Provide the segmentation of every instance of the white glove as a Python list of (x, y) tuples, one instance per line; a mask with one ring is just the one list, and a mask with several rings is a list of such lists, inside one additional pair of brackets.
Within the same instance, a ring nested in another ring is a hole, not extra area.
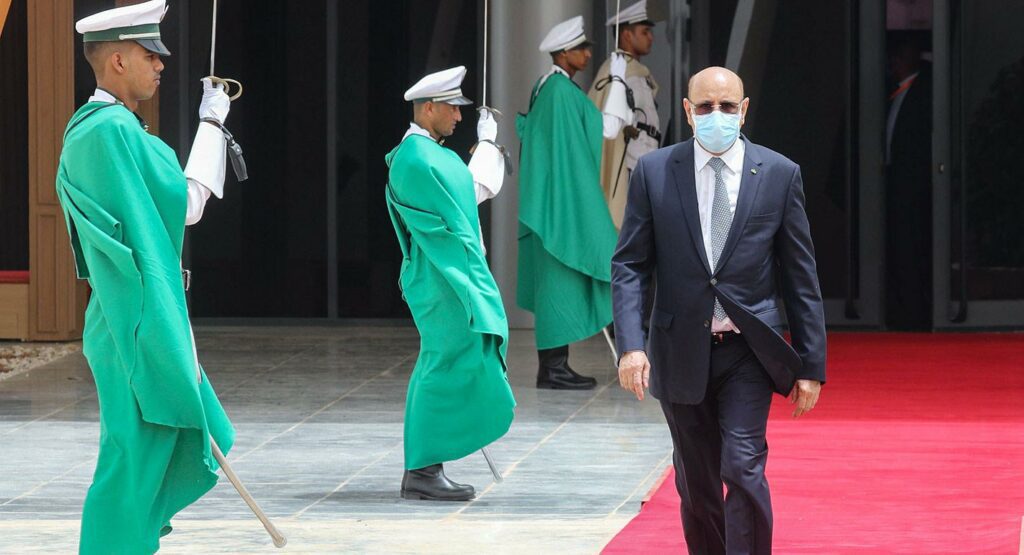
[(609, 71), (610, 75), (624, 80), (627, 66), (627, 60), (623, 54), (617, 52), (612, 54)]
[(222, 124), (224, 123), (229, 112), (231, 103), (230, 99), (226, 93), (223, 86), (213, 84), (210, 78), (207, 77), (200, 80), (203, 84), (203, 94), (199, 109), (199, 117), (214, 119)]
[(479, 117), (477, 127), (478, 142), (488, 140), (492, 141), (496, 140), (498, 128), (497, 123), (489, 109), (481, 109), (478, 111)]

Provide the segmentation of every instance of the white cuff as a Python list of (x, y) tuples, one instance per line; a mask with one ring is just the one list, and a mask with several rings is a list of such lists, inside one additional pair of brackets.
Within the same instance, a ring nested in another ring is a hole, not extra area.
[(479, 142), (468, 165), (475, 184), (477, 204), (496, 196), (502, 187), (505, 174), (505, 161), (501, 151), (491, 142)]
[[(633, 112), (629, 107), (627, 99), (626, 85), (619, 81), (612, 81), (609, 85), (609, 91), (605, 101), (603, 112), (604, 116), (612, 116), (617, 118), (623, 122), (622, 125), (632, 125), (633, 121)], [(615, 137), (615, 135), (609, 136), (607, 132), (608, 130), (606, 124), (605, 137), (610, 139)]]
[(616, 116), (605, 113), (603, 115), (603, 137), (608, 140), (612, 140), (616, 138), (621, 130), (624, 124), (623, 120)]
[(184, 172), (186, 177), (195, 181), (207, 189), (218, 198), (223, 198), (223, 192), (226, 169), (226, 139), (221, 129), (209, 123), (200, 122)]
[(200, 184), (192, 179), (187, 179), (187, 207), (185, 223), (188, 226), (194, 225), (201, 220), (205, 207), (205, 205), (211, 194), (210, 190)]

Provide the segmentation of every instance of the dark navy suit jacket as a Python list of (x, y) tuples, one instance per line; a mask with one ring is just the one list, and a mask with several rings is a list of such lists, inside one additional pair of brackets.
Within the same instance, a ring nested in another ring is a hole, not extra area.
[[(778, 393), (789, 394), (796, 378), (825, 381), (826, 338), (823, 309), (799, 166), (776, 152), (747, 141), (737, 208), (716, 272), (710, 268), (701, 230), (695, 182), (694, 145), (692, 139), (644, 155), (632, 173), (625, 215), (612, 265), (612, 285), (616, 339), (619, 352), (645, 350), (652, 365), (650, 391), (656, 398), (674, 403), (695, 404), (704, 399), (710, 367), (710, 328), (716, 296), (770, 376)], [(646, 342), (642, 319), (652, 274), (656, 276), (656, 289)], [(788, 321), (793, 346), (782, 337), (782, 326)]]

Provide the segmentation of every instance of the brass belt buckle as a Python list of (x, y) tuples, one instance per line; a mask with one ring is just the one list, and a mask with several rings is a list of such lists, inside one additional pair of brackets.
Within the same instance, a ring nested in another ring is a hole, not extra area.
[(190, 290), (192, 279), (192, 275), (191, 271), (186, 269), (182, 269), (181, 273), (183, 282), (184, 290), (186, 292)]

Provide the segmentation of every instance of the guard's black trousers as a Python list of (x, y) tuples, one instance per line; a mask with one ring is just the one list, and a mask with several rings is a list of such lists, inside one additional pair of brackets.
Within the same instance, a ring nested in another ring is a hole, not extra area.
[[(661, 402), (673, 440), (676, 483), (681, 499), (681, 514), (685, 537), (690, 554), (771, 554), (772, 534), (772, 511), (768, 484), (764, 474), (767, 455), (766, 426), (773, 390), (770, 378), (740, 334), (712, 347), (709, 382), (704, 400), (696, 406)], [(723, 496), (723, 483), (729, 492)]]

